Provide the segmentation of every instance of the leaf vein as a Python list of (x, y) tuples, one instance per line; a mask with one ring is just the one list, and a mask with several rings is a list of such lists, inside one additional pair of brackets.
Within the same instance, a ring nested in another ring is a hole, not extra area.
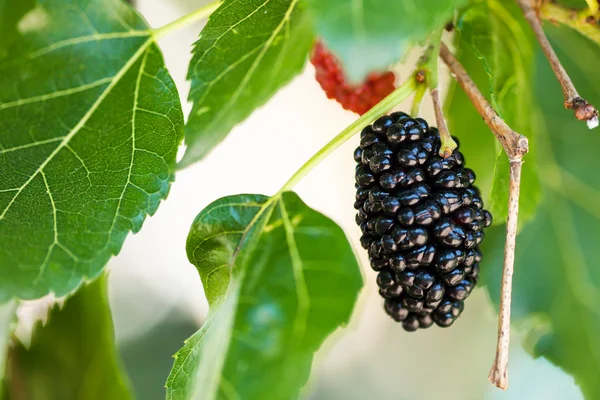
[(308, 317), (308, 313), (310, 306), (310, 302), (309, 295), (303, 268), (303, 264), (294, 234), (294, 228), (289, 218), (283, 199), (279, 203), (287, 242), (289, 248), (294, 279), (296, 284), (296, 294), (298, 301), (298, 305), (293, 327), (294, 333), (298, 341), (301, 341), (305, 334)]
[[(265, 0), (262, 4), (249, 14), (231, 26), (220, 35), (217, 39), (213, 40), (211, 46), (205, 50), (196, 63), (196, 66), (200, 64), (204, 59), (207, 54), (216, 47), (218, 43), (226, 34), (235, 29), (235, 28), (246, 20), (250, 18), (269, 2), (272, 0)], [(200, 40), (203, 40), (202, 36)]]
[(145, 51), (138, 73), (136, 81), (132, 111), (131, 145), (131, 156), (128, 171), (127, 180), (123, 187), (118, 203), (117, 207), (109, 232), (109, 236), (108, 243), (110, 243), (115, 224), (119, 216), (124, 195), (131, 181), (132, 171), (135, 159), (136, 147), (136, 116), (138, 107), (142, 73), (145, 68), (148, 56), (151, 52)]
[[(226, 114), (231, 106), (237, 99), (248, 84), (252, 75), (270, 48), (273, 42), (290, 17), (298, 2), (298, 0), (293, 0), (291, 3), (282, 20), (265, 43), (261, 51), (244, 76), (239, 86), (229, 99), (227, 103), (223, 106), (218, 114), (211, 121), (207, 130), (219, 122), (222, 116)], [(267, 0), (265, 4), (269, 1)]]
[(23, 185), (19, 187), (17, 193), (13, 197), (0, 215), (0, 220), (3, 219), (6, 214), (25, 187), (35, 178), (56, 155), (62, 148), (66, 146), (69, 142), (84, 126), (105, 99), (129, 69), (146, 50), (153, 41), (150, 37), (133, 55), (113, 78), (111, 82), (77, 124), (63, 139), (57, 147), (46, 159)]
[(93, 88), (100, 86), (111, 81), (115, 77), (108, 77), (93, 82), (76, 87), (57, 91), (27, 98), (5, 103), (0, 103), (0, 111), (11, 108), (33, 103), (41, 102), (74, 94), (86, 91)]
[[(10, 148), (2, 149), (0, 150), (0, 154), (5, 154), (11, 152), (29, 148), (62, 140), (65, 137), (63, 136), (59, 137), (57, 137), (45, 140), (29, 143), (23, 145), (17, 146)], [(14, 188), (13, 190), (18, 190), (18, 188)]]

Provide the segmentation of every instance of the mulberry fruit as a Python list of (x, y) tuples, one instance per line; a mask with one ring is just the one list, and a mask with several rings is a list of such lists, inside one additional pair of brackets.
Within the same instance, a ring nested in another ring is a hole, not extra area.
[(311, 62), (314, 66), (316, 71), (316, 78), (329, 99), (334, 99), (340, 103), (343, 108), (354, 112), (360, 115), (364, 114), (388, 95), (395, 89), (395, 76), (393, 72), (389, 71), (381, 73), (371, 73), (361, 84), (355, 85), (351, 85), (347, 82), (342, 69), (334, 55), (329, 52), (325, 47), (322, 42), (318, 41), (315, 46), (311, 56)]
[(484, 208), (478, 189), (474, 186), (475, 173), (464, 166), (465, 160), (458, 147), (448, 159), (438, 156), (441, 144), (438, 130), (419, 117), (414, 119), (401, 111), (380, 117), (362, 131), (360, 145), (355, 151), (356, 171), (356, 221), (362, 231), (361, 244), (368, 252), (371, 267), (378, 272), (377, 282), (386, 313), (408, 331), (431, 327), (433, 323), (443, 328), (452, 325), (464, 309), (464, 302), (477, 282), (482, 255), (478, 247), (484, 237), (483, 229), (491, 225), (493, 216)]

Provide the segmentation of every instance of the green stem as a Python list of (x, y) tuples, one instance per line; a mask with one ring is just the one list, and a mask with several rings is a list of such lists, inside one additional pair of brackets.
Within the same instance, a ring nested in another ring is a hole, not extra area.
[(168, 24), (154, 30), (153, 31), (153, 35), (157, 40), (173, 32), (193, 23), (208, 17), (213, 12), (219, 7), (221, 1), (217, 0), (201, 7), (194, 11), (183, 16)]
[(425, 83), (421, 83), (417, 85), (417, 86), (414, 99), (413, 100), (413, 104), (411, 110), (411, 116), (414, 118), (418, 117), (419, 115), (422, 100), (427, 89), (427, 85)]
[(419, 59), (417, 64), (417, 68), (425, 72), (425, 81), (429, 89), (433, 90), (438, 87), (438, 57), (440, 50), (440, 46), (443, 29), (438, 29), (431, 33), (428, 41), (428, 45)]
[(555, 3), (548, 2), (544, 2), (539, 11), (539, 16), (543, 19), (552, 22), (556, 22), (567, 26), (592, 40), (598, 44), (600, 44), (600, 27), (597, 23), (597, 13), (592, 12), (590, 9), (584, 9), (578, 10), (565, 8)]
[(430, 35), (428, 47), (425, 50), (418, 63), (418, 68), (425, 71), (426, 77), (425, 81), (430, 92), (436, 118), (437, 126), (440, 136), (441, 144), (439, 155), (444, 158), (451, 156), (457, 145), (450, 135), (443, 112), (438, 89), (439, 82), (438, 75), (438, 56), (440, 53), (441, 40), (443, 29), (438, 29)]
[(430, 40), (430, 57), (429, 61), (427, 65), (427, 71), (426, 80), (428, 84), (429, 89), (432, 90), (437, 89), (439, 83), (438, 76), (438, 57), (440, 50), (441, 39), (443, 30), (440, 29), (432, 33)]
[(416, 83), (413, 75), (398, 88), (384, 99), (346, 128), (316, 153), (284, 184), (275, 197), (286, 191), (290, 190), (314, 168), (335, 150), (348, 140), (357, 132), (365, 127), (377, 118), (387, 112), (395, 106), (409, 97), (416, 89)]

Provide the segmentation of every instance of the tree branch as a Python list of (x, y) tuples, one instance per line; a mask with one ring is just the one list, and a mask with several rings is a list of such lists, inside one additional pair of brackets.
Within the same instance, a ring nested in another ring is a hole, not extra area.
[(514, 269), (516, 240), (520, 189), (522, 165), (522, 159), (510, 161), (509, 199), (508, 204), (508, 216), (506, 230), (506, 236), (503, 271), (502, 275), (500, 307), (498, 326), (498, 338), (495, 358), (488, 377), (489, 381), (498, 387), (504, 390), (508, 389), (508, 364), (510, 333), (510, 321), (512, 289), (512, 281)]
[(511, 129), (501, 118), (485, 98), (462, 66), (445, 45), (443, 42), (440, 48), (440, 56), (454, 75), (457, 81), (469, 97), (475, 107), (501, 144), (508, 157), (511, 160), (521, 157), (528, 152), (528, 142), (527, 138)]
[(567, 109), (573, 109), (576, 119), (587, 121), (588, 127), (591, 129), (598, 126), (598, 111), (590, 104), (579, 95), (573, 83), (562, 65), (545, 34), (538, 16), (535, 9), (533, 8), (531, 0), (516, 0), (523, 11), (524, 16), (533, 30), (536, 37), (558, 80), (561, 85), (564, 96), (564, 104)]
[(522, 158), (528, 151), (528, 141), (526, 137), (514, 131), (504, 122), (478, 89), (463, 67), (442, 42), (440, 50), (440, 56), (447, 65), (476, 108), (501, 144), (510, 161), (510, 175), (507, 229), (501, 290), (500, 309), (498, 324), (498, 336), (495, 359), (488, 378), (493, 384), (502, 389), (506, 389), (508, 385), (508, 364), (510, 333), (510, 315), (512, 288), (512, 279), (514, 268), (520, 186), (522, 163)]

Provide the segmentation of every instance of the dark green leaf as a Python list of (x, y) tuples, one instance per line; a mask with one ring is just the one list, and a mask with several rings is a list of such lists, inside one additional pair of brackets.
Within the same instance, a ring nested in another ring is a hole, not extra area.
[(18, 34), (17, 29), (17, 25), (23, 16), (32, 9), (34, 8), (35, 0), (22, 0), (16, 1), (12, 0), (0, 0), (0, 39), (0, 58), (5, 57), (5, 51), (15, 39)]
[(211, 16), (195, 46), (188, 74), (191, 84), (189, 99), (194, 104), (186, 126), (186, 140), (187, 150), (180, 166), (186, 166), (202, 158), (224, 139), (234, 126), (245, 119), (258, 107), (262, 105), (280, 88), (301, 71), (313, 40), (311, 23), (305, 12), (303, 4), (296, 0), (252, 0), (246, 1), (226, 0)]
[(9, 398), (16, 399), (53, 400), (59, 399), (112, 400), (122, 400), (131, 398), (126, 380), (123, 376), (114, 343), (113, 325), (106, 292), (106, 277), (103, 275), (93, 282), (80, 288), (78, 292), (68, 299), (62, 309), (58, 306), (52, 309), (46, 327), (39, 324), (35, 328), (29, 349), (20, 344), (15, 344), (10, 350), (10, 361), (7, 379), (11, 382), (8, 386)]
[(0, 301), (11, 297), (36, 298), (52, 292), (62, 296), (77, 287), (84, 278), (97, 276), (111, 256), (119, 251), (128, 231), (139, 231), (146, 215), (155, 212), (161, 200), (167, 195), (173, 176), (176, 152), (181, 139), (183, 121), (177, 91), (163, 63), (163, 59), (146, 24), (131, 8), (119, 0), (79, 0), (70, 2), (68, 6), (61, 0), (39, 0), (37, 7), (20, 21), (21, 35), (0, 64), (0, 235), (2, 242), (0, 249)]
[[(600, 399), (600, 382), (597, 375), (600, 370), (600, 277), (600, 248), (597, 241), (600, 236), (600, 177), (595, 166), (600, 139), (597, 131), (591, 131), (573, 117), (572, 112), (564, 109), (562, 92), (546, 60), (538, 49), (535, 99), (540, 103), (543, 113), (541, 117), (546, 126), (537, 142), (538, 150), (537, 161), (542, 180), (544, 199), (536, 216), (518, 236), (513, 291), (513, 320), (530, 327), (532, 331), (525, 344), (535, 356), (544, 356), (574, 376), (587, 399)], [(550, 34), (560, 59), (582, 95), (593, 104), (600, 104), (600, 78), (595, 68), (600, 62), (600, 50), (598, 46), (566, 28), (559, 29), (547, 24), (544, 29)], [(504, 236), (503, 227), (498, 227), (488, 235), (485, 245), (486, 258), (493, 261), (482, 266), (483, 280), (488, 284), (492, 300), (498, 300)]]
[(384, 0), (308, 0), (309, 6), (313, 12), (317, 33), (331, 50), (338, 56), (344, 66), (345, 71), (350, 81), (360, 81), (370, 72), (385, 69), (402, 58), (411, 45), (424, 40), (434, 30), (442, 27), (452, 19), (454, 10), (467, 2), (466, 0), (396, 0), (392, 1)]
[(188, 340), (176, 357), (175, 365), (167, 383), (169, 400), (232, 398), (249, 400), (270, 398), (274, 400), (295, 398), (308, 377), (314, 353), (329, 334), (348, 322), (362, 283), (360, 271), (351, 248), (342, 230), (329, 219), (307, 207), (295, 193), (288, 192), (271, 198), (258, 195), (240, 195), (223, 198), (210, 205), (198, 215), (191, 229), (187, 244), (188, 258), (198, 267), (211, 307), (209, 318), (203, 328)]
[[(501, 3), (495, 0), (491, 0), (471, 7), (460, 16), (457, 26), (459, 33), (456, 43), (459, 56), (466, 69), (476, 77), (480, 88), (489, 88), (489, 99), (502, 117), (513, 129), (529, 138), (531, 152), (526, 156), (522, 174), (520, 217), (521, 226), (535, 214), (540, 198), (540, 186), (536, 163), (532, 162), (537, 148), (536, 135), (540, 129), (529, 115), (536, 115), (537, 107), (533, 101), (533, 56), (536, 43), (528, 26), (520, 14), (520, 10), (516, 3)], [(464, 94), (455, 92), (462, 89), (453, 89), (455, 94), (450, 101), (448, 113), (453, 133), (459, 137), (470, 167), (476, 171), (481, 180), (478, 184), (484, 189), (484, 194), (489, 193), (488, 205), (498, 224), (507, 218), (509, 164), (507, 156)], [(487, 83), (482, 73), (482, 66), (488, 77)], [(489, 161), (496, 159), (495, 165)]]

